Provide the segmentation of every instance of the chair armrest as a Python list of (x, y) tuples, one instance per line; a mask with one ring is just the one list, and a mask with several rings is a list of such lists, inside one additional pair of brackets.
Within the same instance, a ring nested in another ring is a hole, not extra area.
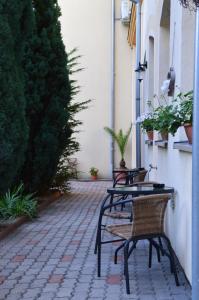
[[(127, 183), (133, 181), (134, 178), (139, 175), (139, 172), (137, 171), (131, 171), (129, 175), (128, 172), (126, 175), (124, 172), (124, 175), (123, 179), (122, 176), (120, 179), (120, 177), (122, 173), (122, 170), (120, 175), (119, 173), (115, 178), (115, 179), (113, 183), (113, 187), (114, 187), (118, 184), (119, 185), (123, 185), (127, 186), (129, 184)], [(126, 182), (120, 183), (120, 182), (121, 178), (122, 179)]]
[(130, 203), (134, 201), (134, 198), (126, 200), (116, 202), (102, 207), (101, 209), (104, 214), (104, 211), (113, 207), (114, 207), (125, 204)]

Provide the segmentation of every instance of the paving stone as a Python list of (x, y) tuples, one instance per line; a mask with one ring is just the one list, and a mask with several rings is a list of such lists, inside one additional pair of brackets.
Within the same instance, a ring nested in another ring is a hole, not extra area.
[(57, 283), (48, 283), (48, 285), (47, 283), (45, 287), (44, 287), (42, 292), (46, 293), (51, 292), (57, 292), (58, 288), (59, 288), (59, 284)]
[(41, 288), (35, 288), (33, 289), (29, 288), (25, 294), (23, 296), (24, 298), (33, 297), (37, 297), (41, 292)]
[(73, 260), (74, 256), (70, 255), (64, 255), (61, 260), (63, 262), (71, 262)]
[(21, 283), (28, 283), (32, 282), (35, 278), (35, 275), (26, 275), (22, 277), (21, 278), (19, 281)]
[(121, 282), (121, 275), (110, 275), (109, 277), (108, 275), (107, 281), (106, 279), (107, 284), (113, 285), (114, 284), (119, 285)]
[(92, 289), (90, 295), (89, 293), (89, 297), (94, 297), (103, 299), (104, 295), (105, 295), (105, 291), (102, 289)]
[[(67, 300), (72, 298), (70, 297), (55, 297), (57, 298), (53, 298), (53, 300)], [(40, 299), (40, 298), (39, 297), (39, 299)], [(83, 299), (82, 298), (82, 300), (83, 300)]]
[(50, 272), (41, 272), (35, 277), (38, 279), (48, 279), (52, 272), (53, 271), (48, 271)]
[(84, 292), (80, 293), (75, 293), (71, 299), (74, 300), (84, 300), (91, 299), (90, 296), (88, 298), (88, 294)]
[(18, 280), (5, 280), (0, 287), (3, 288), (10, 288), (11, 289), (16, 285), (17, 281)]
[(59, 283), (63, 282), (64, 277), (62, 277), (64, 276), (59, 274), (55, 274), (53, 275), (49, 278), (48, 282), (52, 284), (53, 283)]
[(74, 285), (78, 284), (77, 283), (77, 280), (71, 279), (69, 280), (66, 281), (66, 280), (61, 283), (60, 287), (67, 288), (71, 288), (72, 287), (73, 289)]
[(39, 300), (54, 300), (55, 298), (55, 293), (50, 292), (46, 293), (42, 292), (44, 293), (40, 294), (42, 295), (37, 298)]
[(5, 296), (10, 293), (8, 292), (11, 290), (7, 289), (0, 289), (0, 299), (5, 299)]
[(67, 297), (72, 296), (72, 289), (66, 288), (61, 288), (61, 290), (60, 288), (56, 294), (56, 297)]
[(33, 288), (38, 288), (36, 287), (41, 288), (46, 284), (47, 280), (48, 279), (37, 279), (39, 280), (35, 280), (31, 283), (30, 287)]
[(16, 255), (16, 256), (12, 258), (12, 262), (20, 262), (24, 261), (25, 257), (25, 255)]
[(6, 277), (4, 276), (0, 276), (0, 284), (3, 284), (6, 279)]
[(12, 295), (8, 295), (6, 298), (6, 300), (21, 300), (22, 298), (22, 296), (20, 295), (14, 294), (10, 294)]

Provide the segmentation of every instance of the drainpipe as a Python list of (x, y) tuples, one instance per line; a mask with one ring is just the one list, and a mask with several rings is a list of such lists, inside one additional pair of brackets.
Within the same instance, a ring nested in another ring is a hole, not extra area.
[[(111, 86), (110, 105), (110, 128), (113, 130), (115, 130), (115, 0), (112, 0), (112, 31), (111, 36), (112, 34), (111, 41)], [(115, 160), (114, 156), (115, 150), (115, 145), (114, 140), (111, 136), (110, 147), (110, 168), (111, 178), (112, 176), (112, 172), (114, 168), (115, 164)]]
[[(141, 60), (141, 5), (140, 0), (131, 0), (135, 5), (136, 3), (136, 69), (139, 69), (139, 64)], [(140, 125), (138, 124), (136, 124), (136, 167), (141, 167), (141, 134)], [(140, 80), (140, 76), (139, 72), (136, 72), (136, 87), (135, 85), (136, 91), (136, 97), (135, 95), (136, 101), (136, 120), (140, 115), (140, 83), (139, 78)]]
[(192, 255), (192, 300), (198, 300), (199, 294), (199, 253), (198, 255), (199, 247), (199, 183), (199, 136), (198, 132), (199, 128), (199, 8), (197, 8), (196, 18), (195, 43), (195, 67), (194, 90), (194, 101), (193, 124), (193, 153), (192, 160), (193, 158), (192, 167), (192, 197)]

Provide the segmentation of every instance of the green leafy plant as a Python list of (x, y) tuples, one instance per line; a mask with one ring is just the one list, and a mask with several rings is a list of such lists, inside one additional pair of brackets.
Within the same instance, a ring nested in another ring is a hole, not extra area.
[(7, 192), (7, 193), (0, 197), (0, 218), (3, 219), (8, 219), (15, 218), (21, 216), (27, 216), (31, 218), (35, 217), (37, 212), (37, 202), (34, 196), (34, 194), (26, 194), (24, 190), (24, 186), (25, 185), (21, 184), (16, 188), (14, 188), (11, 192), (10, 188)]
[(192, 126), (193, 116), (193, 90), (190, 91), (184, 94), (183, 93), (179, 93), (176, 100), (180, 100), (179, 104), (179, 108), (178, 110), (180, 119), (182, 124), (191, 124)]
[(71, 179), (72, 178), (68, 165), (66, 165), (66, 162), (64, 162), (60, 165), (59, 166), (57, 172), (54, 178), (52, 186), (53, 188), (57, 188), (62, 191), (64, 192), (68, 192), (70, 189), (69, 179)]
[(140, 123), (140, 125), (142, 129), (142, 130), (147, 132), (149, 131), (153, 131), (154, 129), (154, 121), (155, 123), (154, 113), (152, 112), (150, 113), (142, 114), (141, 116), (137, 118), (136, 123)]
[[(70, 168), (68, 167), (66, 162), (72, 155), (80, 150), (80, 145), (77, 139), (77, 134), (80, 130), (78, 128), (83, 122), (77, 118), (77, 114), (82, 111), (88, 109), (88, 106), (91, 100), (87, 100), (82, 102), (77, 100), (77, 96), (80, 91), (80, 87), (77, 81), (73, 78), (72, 80), (69, 76), (71, 87), (71, 96), (70, 101), (68, 105), (68, 113), (69, 117), (67, 126), (70, 128), (70, 134), (67, 139), (67, 145), (64, 150), (60, 158), (58, 163), (56, 175), (54, 176), (53, 185), (55, 187), (60, 187), (58, 188), (65, 192), (70, 189), (68, 180), (75, 177), (71, 172)], [(83, 70), (83, 68), (80, 68), (78, 62), (81, 56), (77, 54), (77, 48), (75, 48), (68, 53), (68, 61), (67, 66), (70, 76)]]
[(127, 144), (132, 128), (132, 123), (128, 130), (127, 130), (125, 134), (121, 128), (117, 134), (115, 131), (108, 127), (104, 127), (104, 130), (108, 133), (110, 134), (117, 144), (121, 155), (120, 167), (125, 167), (125, 165), (124, 156)]
[(173, 104), (162, 106), (160, 106), (155, 109), (154, 116), (155, 116), (154, 123), (154, 129), (160, 132), (161, 133), (170, 133), (173, 135), (175, 134), (177, 130), (181, 125), (181, 118), (180, 118), (177, 106), (172, 103)]
[(99, 171), (97, 168), (93, 167), (91, 167), (89, 173), (90, 171), (91, 176), (97, 176)]

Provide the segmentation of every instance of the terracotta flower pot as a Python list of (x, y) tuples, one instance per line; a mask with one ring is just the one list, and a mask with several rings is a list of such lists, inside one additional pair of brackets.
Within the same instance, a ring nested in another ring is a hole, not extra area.
[(188, 139), (189, 144), (192, 144), (192, 124), (184, 124), (184, 128)]
[(124, 159), (121, 159), (120, 164), (120, 168), (126, 168), (126, 163)]
[(161, 136), (163, 141), (168, 141), (168, 132), (164, 131), (165, 132), (160, 132)]
[(154, 135), (153, 131), (147, 131), (146, 134), (147, 132), (148, 139), (149, 141), (153, 141)]
[(91, 178), (93, 180), (97, 180), (97, 175), (92, 175)]

